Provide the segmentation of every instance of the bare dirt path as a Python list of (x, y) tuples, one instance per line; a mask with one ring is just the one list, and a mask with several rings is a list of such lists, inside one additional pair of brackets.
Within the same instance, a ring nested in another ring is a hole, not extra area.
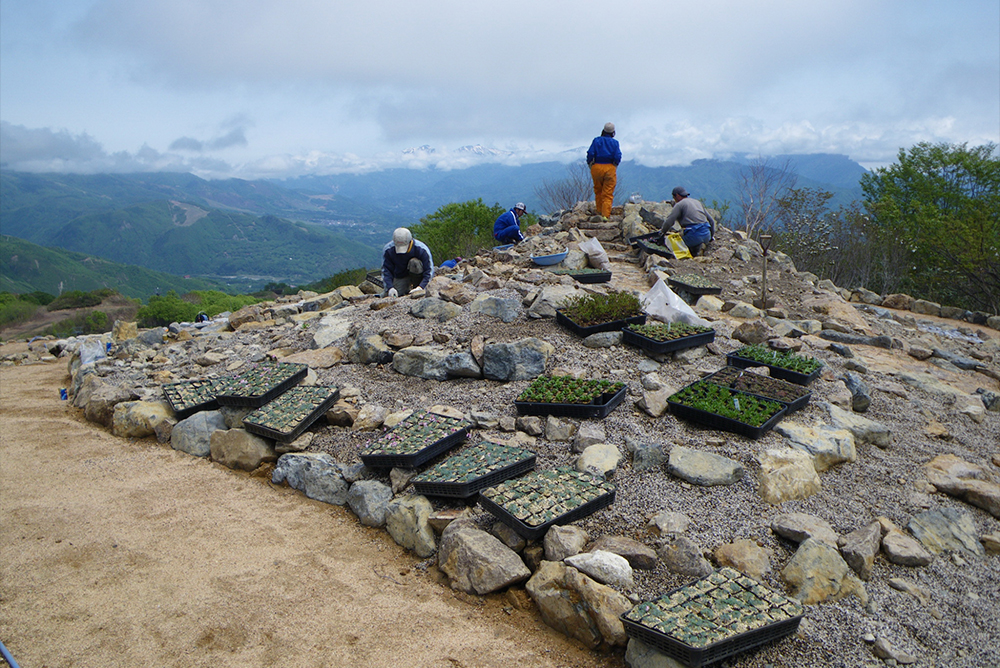
[(348, 511), (309, 500), (298, 493), (184, 454), (150, 440), (127, 442), (91, 425), (57, 395), (68, 379), (64, 363), (0, 368), (0, 638), (23, 668), (169, 666), (227, 668), (258, 666), (307, 667), (363, 666), (368, 668), (508, 666), (567, 667), (624, 666), (620, 656), (598, 657), (545, 626), (534, 611), (519, 611), (500, 595), (480, 599), (459, 594), (436, 581), (434, 566), (423, 570), (382, 531), (362, 527)]

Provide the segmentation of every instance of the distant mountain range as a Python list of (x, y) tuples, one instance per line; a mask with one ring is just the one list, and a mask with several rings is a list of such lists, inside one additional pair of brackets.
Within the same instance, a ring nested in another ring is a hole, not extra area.
[[(507, 206), (522, 200), (532, 212), (543, 213), (536, 191), (544, 184), (566, 180), (569, 166), (558, 161), (515, 166), (484, 164), (464, 169), (394, 169), (371, 173), (300, 177), (286, 180), (206, 180), (190, 174), (170, 173), (114, 174), (42, 174), (0, 171), (0, 233), (42, 246), (84, 254), (91, 266), (109, 270), (107, 280), (92, 279), (100, 286), (126, 279), (128, 272), (94, 263), (96, 258), (178, 276), (188, 276), (233, 289), (253, 289), (273, 280), (297, 285), (324, 278), (345, 269), (378, 266), (381, 247), (395, 227), (412, 225), (447, 203), (478, 199)], [(728, 160), (700, 160), (683, 167), (645, 167), (626, 160), (618, 170), (622, 199), (637, 192), (645, 200), (666, 200), (675, 185), (684, 185), (696, 198), (737, 206), (740, 169), (750, 160), (743, 156)], [(865, 169), (844, 156), (816, 154), (771, 157), (769, 164), (780, 167), (786, 163), (797, 176), (797, 187), (820, 188), (834, 193), (833, 206), (860, 198), (859, 180)], [(10, 259), (10, 239), (3, 245), (2, 284), (48, 291), (66, 278), (31, 276)], [(151, 283), (144, 279), (119, 288), (125, 294), (141, 294)], [(476, 155), (488, 149), (471, 145), (465, 149)], [(163, 288), (166, 281), (151, 278), (153, 285)], [(58, 260), (52, 266), (61, 266), (64, 272), (68, 261)], [(41, 267), (42, 259), (38, 251), (31, 251)]]

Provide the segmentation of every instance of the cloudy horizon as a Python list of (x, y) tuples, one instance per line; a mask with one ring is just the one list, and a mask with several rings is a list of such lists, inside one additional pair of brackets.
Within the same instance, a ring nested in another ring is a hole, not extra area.
[(814, 2), (709, 0), (698, 4), (625, 0), (613, 6), (588, 0), (517, 0), (491, 7), (455, 0), (289, 1), (277, 4), (255, 0), (5, 0), (0, 11), (0, 160), (5, 168), (32, 171), (112, 172), (161, 170), (190, 171), (203, 177), (283, 177), (404, 167), (460, 168), (488, 160), (514, 164), (547, 160), (576, 161), (607, 120), (615, 122), (625, 158), (647, 166), (683, 165), (700, 158), (809, 153), (843, 154), (867, 167), (892, 162), (900, 149), (920, 143), (1000, 143), (1000, 5), (994, 0), (957, 0), (953, 3), (829, 1)]

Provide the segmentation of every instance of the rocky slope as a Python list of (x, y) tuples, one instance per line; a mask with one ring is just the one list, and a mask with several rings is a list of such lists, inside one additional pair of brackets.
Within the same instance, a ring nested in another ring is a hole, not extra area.
[[(514, 606), (537, 606), (546, 622), (596, 649), (620, 653), (634, 666), (660, 665), (661, 656), (624, 637), (615, 616), (635, 603), (684, 585), (717, 566), (729, 565), (807, 604), (798, 633), (783, 641), (727, 661), (734, 666), (858, 666), (889, 662), (978, 667), (1000, 663), (1000, 580), (997, 576), (1000, 443), (1000, 335), (995, 318), (945, 310), (968, 320), (940, 318), (941, 308), (899, 295), (888, 300), (861, 290), (850, 292), (796, 271), (789, 257), (769, 253), (766, 313), (751, 306), (761, 291), (762, 248), (723, 229), (704, 257), (678, 261), (637, 253), (623, 240), (647, 231), (665, 212), (662, 204), (629, 205), (608, 223), (591, 220), (585, 208), (548, 219), (529, 241), (507, 252), (486, 252), (435, 278), (422, 297), (384, 300), (354, 288), (245, 309), (208, 325), (138, 333), (120, 325), (110, 359), (76, 341), (34, 342), (35, 356), (65, 355), (74, 361), (73, 403), (122, 436), (153, 434), (177, 447), (176, 420), (162, 401), (162, 384), (232, 374), (269, 358), (310, 364), (307, 382), (340, 388), (338, 403), (295, 444), (259, 443), (234, 456), (208, 434), (204, 454), (233, 466), (270, 472), (279, 456), (275, 480), (301, 484), (302, 451), (312, 466), (328, 466), (323, 493), (365, 515), (348, 497), (352, 490), (388, 488), (387, 512), (416, 517), (407, 529), (388, 529), (441, 582), (477, 594), (503, 590)], [(566, 466), (601, 473), (616, 486), (615, 503), (533, 544), (518, 540), (478, 507), (437, 499), (417, 501), (407, 481), (413, 472), (361, 468), (359, 453), (383, 427), (432, 405), (470, 420), (473, 436), (457, 453), (481, 439), (521, 446), (535, 452), (538, 470)], [(825, 364), (808, 404), (757, 440), (675, 419), (664, 401), (672, 392), (726, 365), (726, 353), (754, 341), (815, 357)], [(698, 274), (722, 287), (720, 296), (700, 298), (693, 309), (717, 331), (712, 344), (653, 358), (611, 336), (582, 340), (554, 322), (554, 307), (570, 295), (610, 289), (641, 291), (670, 274)], [(541, 372), (623, 381), (629, 398), (602, 420), (518, 418), (512, 401)], [(491, 531), (504, 547), (490, 569), (515, 552), (522, 567), (497, 589), (473, 586), (450, 557), (458, 547), (472, 552)], [(584, 285), (534, 266), (527, 257), (568, 247), (564, 267), (583, 266), (588, 258), (575, 247), (588, 236), (601, 239), (609, 255), (612, 283)], [(572, 559), (585, 550), (622, 555), (628, 563), (617, 578)], [(583, 600), (583, 614), (559, 616), (552, 600)], [(423, 525), (439, 529), (458, 516), (443, 537)], [(223, 414), (229, 427), (238, 426), (240, 415)]]

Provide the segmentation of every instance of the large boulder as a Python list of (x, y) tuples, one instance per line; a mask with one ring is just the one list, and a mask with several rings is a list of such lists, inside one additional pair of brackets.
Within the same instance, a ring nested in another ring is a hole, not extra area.
[(484, 376), (489, 380), (509, 381), (530, 380), (544, 373), (548, 359), (555, 352), (555, 348), (549, 343), (541, 339), (531, 337), (508, 343), (496, 343), (484, 345)]
[(811, 537), (803, 542), (781, 573), (782, 578), (791, 587), (794, 597), (807, 605), (813, 605), (828, 600), (837, 600), (852, 593), (858, 596), (863, 604), (867, 604), (867, 594), (863, 584), (854, 574), (837, 549), (825, 542)]
[(112, 422), (112, 433), (116, 436), (123, 438), (142, 438), (154, 435), (157, 424), (173, 416), (173, 411), (167, 403), (162, 401), (127, 401), (115, 404)]
[(212, 460), (217, 462), (229, 468), (247, 471), (254, 471), (263, 463), (276, 462), (278, 458), (271, 441), (250, 433), (242, 429), (224, 430), (213, 431), (210, 441), (210, 453)]
[(471, 594), (484, 595), (528, 579), (531, 573), (517, 554), (494, 536), (484, 531), (459, 524), (453, 529), (451, 525), (443, 532), (438, 557), (438, 566), (449, 578), (451, 587)]
[(401, 546), (414, 552), (420, 557), (425, 558), (434, 553), (436, 546), (433, 530), (429, 521), (433, 508), (426, 497), (414, 495), (395, 499), (389, 503), (386, 509), (386, 527), (395, 542)]
[(820, 491), (821, 483), (810, 456), (798, 450), (788, 449), (771, 449), (759, 456), (760, 468), (758, 479), (760, 485), (758, 491), (762, 499), (769, 504), (778, 505), (787, 500), (807, 498)]
[(393, 355), (392, 364), (394, 370), (403, 375), (441, 381), (448, 379), (447, 354), (438, 349), (427, 346), (412, 346), (398, 351)]
[(171, 431), (170, 443), (172, 448), (199, 457), (208, 457), (210, 453), (210, 447), (211, 437), (214, 431), (227, 429), (224, 416), (218, 411), (201, 411), (177, 423)]

